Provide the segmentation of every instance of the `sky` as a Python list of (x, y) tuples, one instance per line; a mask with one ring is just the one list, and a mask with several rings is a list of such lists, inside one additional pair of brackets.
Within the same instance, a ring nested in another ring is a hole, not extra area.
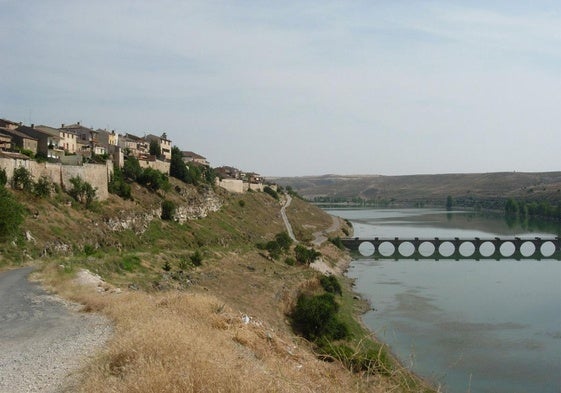
[(177, 147), (204, 155), (213, 166), (229, 165), (270, 176), (377, 174), (388, 175), (514, 171), (528, 172), (561, 170), (561, 2), (557, 1), (464, 1), (442, 0), (296, 1), (206, 0), (112, 1), (0, 0), (0, 118), (57, 127), (79, 121), (85, 126), (138, 135), (165, 133)]

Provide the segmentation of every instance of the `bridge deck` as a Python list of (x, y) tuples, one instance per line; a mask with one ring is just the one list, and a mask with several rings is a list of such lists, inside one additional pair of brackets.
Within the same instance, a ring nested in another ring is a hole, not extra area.
[(545, 238), (536, 237), (532, 238), (509, 237), (505, 238), (472, 238), (468, 239), (452, 238), (385, 238), (345, 238), (341, 239), (343, 245), (352, 251), (359, 252), (361, 256), (377, 259), (453, 259), (457, 260), (462, 259), (514, 259), (518, 260), (525, 259), (554, 259), (561, 260), (561, 241), (559, 237)]

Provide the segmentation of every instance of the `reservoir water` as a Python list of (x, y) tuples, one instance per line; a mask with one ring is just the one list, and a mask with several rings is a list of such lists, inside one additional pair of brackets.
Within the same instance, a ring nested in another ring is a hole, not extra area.
[[(561, 261), (548, 259), (516, 261), (512, 259), (492, 260), (376, 260), (360, 258), (352, 262), (347, 275), (355, 280), (355, 290), (371, 302), (372, 310), (363, 315), (363, 321), (381, 342), (385, 342), (406, 367), (430, 381), (443, 392), (454, 393), (523, 393), (561, 393)], [(518, 236), (522, 238), (556, 237), (558, 229), (525, 229), (501, 219), (469, 212), (451, 212), (427, 209), (376, 210), (372, 209), (338, 209), (327, 212), (351, 220), (357, 237), (461, 238)]]

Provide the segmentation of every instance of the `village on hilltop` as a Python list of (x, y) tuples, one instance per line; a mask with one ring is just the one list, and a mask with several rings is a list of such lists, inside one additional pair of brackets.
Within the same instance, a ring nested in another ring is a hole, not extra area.
[[(143, 168), (152, 168), (169, 176), (173, 149), (172, 142), (164, 131), (163, 135), (146, 134), (142, 137), (127, 133), (122, 134), (112, 130), (88, 128), (79, 122), (72, 124), (62, 124), (59, 128), (43, 125), (25, 125), (21, 122), (0, 119), (0, 169), (4, 170), (9, 180), (17, 168), (24, 167), (36, 178), (47, 177), (54, 183), (64, 187), (72, 177), (79, 176), (97, 188), (97, 198), (101, 200), (108, 198), (108, 184), (115, 168), (123, 168), (125, 161), (133, 156)], [(216, 176), (215, 184), (233, 193), (243, 193), (249, 190), (264, 191), (264, 178), (258, 174), (251, 172), (243, 172), (235, 167), (226, 166), (211, 169)], [(192, 151), (184, 151), (180, 149), (183, 162), (189, 167), (196, 166), (203, 170), (210, 169), (210, 164), (206, 158)]]

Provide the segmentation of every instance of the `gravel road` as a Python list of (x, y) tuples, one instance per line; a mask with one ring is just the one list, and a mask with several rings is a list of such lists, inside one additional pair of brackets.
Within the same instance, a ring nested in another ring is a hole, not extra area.
[(24, 268), (0, 273), (0, 393), (41, 392), (51, 393), (72, 391), (76, 381), (73, 375), (80, 367), (86, 358), (94, 354), (97, 349), (101, 348), (111, 334), (111, 327), (108, 320), (98, 315), (81, 313), (76, 310), (80, 307), (47, 293), (38, 284), (29, 282), (27, 278), (34, 268)]

